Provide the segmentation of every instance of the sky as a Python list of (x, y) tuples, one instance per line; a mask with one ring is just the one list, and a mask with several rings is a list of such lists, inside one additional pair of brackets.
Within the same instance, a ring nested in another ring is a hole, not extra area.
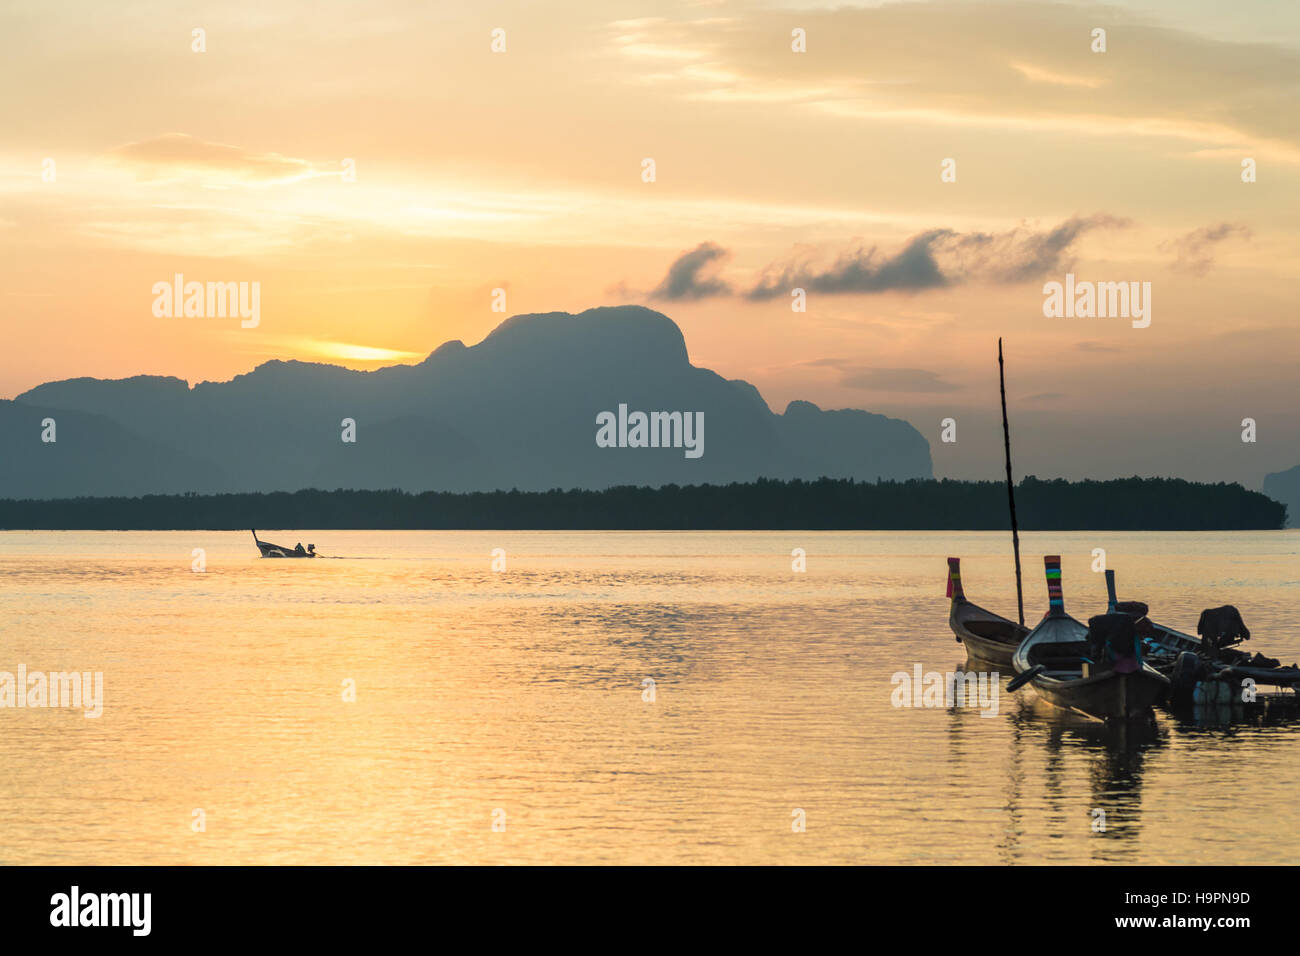
[[(596, 3), (266, 2), (7, 2), (0, 10), (0, 398), (53, 379), (161, 374), (224, 381), (272, 358), (332, 362), (362, 369), (418, 360), (448, 339), (477, 343), (507, 315), (639, 302), (666, 313), (683, 328), (692, 363), (755, 384), (776, 412), (795, 399), (904, 417), (931, 441), (937, 475), (1000, 477), (996, 339), (1004, 337), (1017, 474), (1074, 477), (1165, 475), (1258, 485), (1264, 474), (1300, 464), (1296, 369), (1300, 353), (1300, 5), (1270, 2), (991, 3), (947, 1), (860, 4), (691, 2)], [(219, 317), (156, 317), (153, 287), (180, 272), (187, 280), (260, 283), (258, 327)], [(1045, 317), (1044, 284), (1076, 280), (1150, 283), (1149, 326), (1121, 317)], [(806, 312), (792, 311), (791, 289), (805, 289)], [(1255, 442), (1241, 441), (1245, 418), (1255, 421)], [(941, 440), (950, 417), (957, 441)]]

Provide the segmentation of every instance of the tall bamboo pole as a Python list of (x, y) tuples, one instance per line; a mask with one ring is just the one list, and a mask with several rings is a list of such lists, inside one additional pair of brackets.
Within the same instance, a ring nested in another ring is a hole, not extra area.
[(1006, 471), (1006, 475), (1014, 553), (1019, 621), (1022, 627), (1024, 623), (1024, 617), (1022, 583), (1018, 529), (1015, 507), (1008, 420), (1006, 402), (1004, 364), (1001, 338), (999, 338), (999, 370)]

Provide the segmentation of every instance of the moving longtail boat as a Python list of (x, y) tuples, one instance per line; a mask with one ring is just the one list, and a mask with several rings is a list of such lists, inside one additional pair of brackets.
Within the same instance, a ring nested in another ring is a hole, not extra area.
[(263, 558), (315, 558), (316, 556), (314, 544), (309, 544), (304, 551), (300, 542), (294, 549), (262, 541), (258, 539), (255, 528), (252, 532), (256, 544), (260, 551)]
[(1018, 676), (1007, 687), (1012, 691), (1030, 681), (1039, 695), (1055, 706), (1101, 720), (1126, 720), (1146, 715), (1154, 705), (1164, 700), (1171, 689), (1169, 679), (1141, 659), (1141, 646), (1136, 637), (1133, 617), (1122, 613), (1099, 615), (1090, 619), (1088, 627), (1068, 615), (1064, 609), (1059, 556), (1046, 556), (1044, 560), (1049, 596), (1049, 612), (1042, 622), (1030, 632), (1014, 653), (1012, 662)]
[(960, 558), (948, 557), (948, 586), (947, 595), (951, 600), (949, 624), (958, 642), (964, 644), (970, 656), (981, 661), (1011, 667), (1013, 654), (1030, 629), (968, 601), (965, 597), (960, 576)]

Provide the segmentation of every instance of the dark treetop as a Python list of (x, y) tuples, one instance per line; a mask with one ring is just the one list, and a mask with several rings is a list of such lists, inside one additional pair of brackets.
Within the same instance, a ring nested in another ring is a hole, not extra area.
[[(1009, 525), (1004, 483), (930, 480), (868, 482), (823, 478), (814, 481), (761, 479), (752, 483), (649, 487), (618, 486), (602, 490), (503, 491), (464, 493), (341, 490), (256, 493), (0, 501), (0, 529), (243, 530), (248, 528), (377, 529), (761, 529), (1005, 530)], [(1178, 479), (1134, 478), (1099, 481), (1038, 480), (1030, 475), (1017, 486), (1016, 498), (1020, 527), (1026, 530), (1232, 530), (1281, 528), (1286, 520), (1286, 506), (1236, 484), (1197, 484)]]

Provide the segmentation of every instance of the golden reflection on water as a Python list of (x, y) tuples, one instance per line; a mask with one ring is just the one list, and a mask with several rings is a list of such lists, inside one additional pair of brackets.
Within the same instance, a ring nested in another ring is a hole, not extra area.
[[(945, 556), (962, 555), (966, 592), (980, 604), (1014, 615), (1014, 588), (1007, 536), (993, 533), (775, 533), (265, 532), (269, 541), (313, 541), (327, 558), (311, 561), (258, 560), (249, 533), (0, 533), (0, 669), (103, 671), (104, 716), (92, 720), (71, 709), (0, 709), (0, 863), (1293, 863), (1300, 854), (1295, 722), (1203, 728), (1159, 714), (1151, 727), (1119, 732), (1003, 691), (994, 718), (969, 709), (891, 707), (895, 671), (954, 671), (965, 659), (946, 625)], [(1066, 607), (1083, 618), (1105, 605), (1102, 577), (1090, 571), (1093, 547), (1105, 547), (1123, 596), (1148, 601), (1159, 620), (1191, 631), (1201, 607), (1237, 603), (1255, 637), (1247, 647), (1290, 661), (1300, 656), (1294, 610), (1300, 597), (1299, 533), (1024, 535), (1027, 616), (1036, 620), (1046, 603), (1039, 555), (1063, 554)], [(807, 549), (807, 573), (791, 572), (792, 548)], [(491, 571), (492, 549), (506, 549), (506, 571)], [(205, 549), (206, 573), (192, 572), (193, 548)], [(343, 701), (344, 681), (355, 681), (356, 703)], [(807, 832), (792, 831), (795, 810), (805, 813)], [(1105, 811), (1105, 833), (1092, 830), (1096, 809)], [(655, 701), (643, 701), (645, 678), (654, 679)], [(193, 831), (194, 810), (203, 809), (205, 831)]]

